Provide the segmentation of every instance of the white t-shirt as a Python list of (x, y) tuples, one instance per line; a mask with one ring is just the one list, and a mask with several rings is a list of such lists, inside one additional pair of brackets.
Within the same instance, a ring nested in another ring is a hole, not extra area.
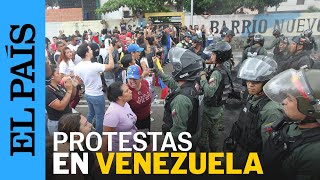
[(209, 32), (208, 35), (207, 39), (209, 40), (213, 40), (214, 38), (214, 34)]
[(202, 33), (201, 30), (196, 30), (196, 33), (198, 37), (202, 37)]
[(70, 43), (67, 47), (71, 49), (71, 51), (75, 51), (76, 52), (78, 47), (80, 46), (78, 45), (74, 46), (71, 44)]
[[(152, 76), (150, 77), (151, 76), (147, 76), (143, 78), (148, 82), (150, 88), (151, 86), (152, 88), (153, 81), (153, 77)], [(148, 58), (145, 57), (141, 58), (140, 63), (145, 62), (147, 68), (149, 68), (147, 59)]]
[(75, 55), (74, 64), (76, 65), (83, 60), (82, 59), (78, 54), (77, 54)]
[(74, 69), (75, 65), (71, 59), (70, 59), (67, 64), (65, 61), (61, 61), (61, 63), (59, 65), (59, 73), (63, 73), (65, 75), (70, 75), (74, 73)]
[(104, 64), (96, 63), (98, 62), (93, 63), (90, 61), (82, 61), (76, 65), (74, 69), (74, 71), (75, 75), (80, 77), (84, 84), (85, 88), (85, 94), (92, 96), (98, 96), (103, 95), (102, 87), (102, 83), (100, 75), (100, 72), (104, 72), (105, 68), (105, 66)]
[(109, 54), (108, 49), (104, 48), (100, 48), (99, 56), (100, 55), (101, 55), (104, 61), (106, 58)]

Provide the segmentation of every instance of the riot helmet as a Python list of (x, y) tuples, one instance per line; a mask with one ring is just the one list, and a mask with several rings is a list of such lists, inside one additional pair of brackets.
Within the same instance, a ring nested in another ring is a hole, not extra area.
[(285, 44), (289, 44), (289, 42), (288, 37), (282, 36), (280, 38), (280, 42), (284, 43)]
[(253, 43), (256, 44), (257, 43), (261, 45), (262, 47), (264, 44), (264, 39), (263, 35), (259, 34), (255, 34), (257, 35), (254, 35), (253, 39)]
[(303, 32), (304, 36), (310, 38), (312, 34), (313, 33), (311, 29), (308, 29)]
[(207, 55), (211, 57), (212, 53), (215, 53), (218, 63), (222, 63), (230, 59), (232, 55), (232, 50), (230, 44), (224, 41), (221, 41), (214, 44), (210, 44), (208, 47), (207, 46), (203, 52)]
[(319, 123), (320, 121), (320, 81), (317, 79), (320, 75), (320, 70), (314, 69), (301, 69), (297, 70), (293, 69), (289, 69), (279, 74), (270, 80), (263, 88), (266, 95), (272, 100), (280, 103), (284, 100), (290, 95), (297, 99), (297, 104), (299, 112), (309, 117), (316, 118)]
[(265, 82), (269, 80), (274, 77), (277, 71), (278, 66), (275, 60), (269, 56), (265, 56), (259, 55), (260, 56), (251, 57), (245, 60), (241, 65), (239, 69), (237, 77), (244, 80), (258, 82)]
[(202, 38), (200, 38), (197, 36), (193, 36), (192, 38), (192, 42), (194, 43), (198, 43), (196, 44), (201, 43), (202, 43)]
[(273, 32), (273, 36), (277, 37), (280, 36), (281, 32), (279, 29), (275, 29)]
[(201, 57), (197, 55), (189, 50), (179, 47), (175, 47), (170, 49), (168, 55), (169, 59), (172, 63), (174, 71), (172, 73), (173, 78), (177, 81), (180, 80), (192, 81), (196, 80), (199, 76), (199, 72), (203, 69), (202, 61)]
[(298, 45), (302, 45), (304, 48), (305, 50), (305, 47), (309, 45), (310, 43), (310, 42), (309, 38), (305, 37), (298, 36), (294, 36), (292, 39), (292, 41), (296, 43)]
[(227, 30), (225, 34), (226, 36), (230, 35), (231, 36), (235, 36), (235, 35), (234, 31), (230, 30)]

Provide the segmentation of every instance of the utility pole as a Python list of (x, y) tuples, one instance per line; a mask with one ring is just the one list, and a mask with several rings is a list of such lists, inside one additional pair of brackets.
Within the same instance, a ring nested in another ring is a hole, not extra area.
[(193, 0), (191, 0), (191, 12), (190, 21), (190, 25), (194, 26), (193, 25)]
[(82, 19), (85, 20), (84, 15), (84, 7), (83, 0), (81, 0), (81, 4), (82, 12)]

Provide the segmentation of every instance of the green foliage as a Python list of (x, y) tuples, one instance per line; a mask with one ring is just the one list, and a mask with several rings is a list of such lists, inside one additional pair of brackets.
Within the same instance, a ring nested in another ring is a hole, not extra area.
[[(199, 15), (206, 11), (211, 14), (231, 14), (241, 7), (253, 8), (259, 10), (259, 13), (263, 13), (264, 7), (272, 7), (278, 5), (285, 0), (194, 0), (194, 13)], [(96, 10), (97, 13), (101, 14), (103, 13), (116, 11), (122, 6), (126, 5), (130, 8), (132, 8), (134, 13), (140, 9), (144, 12), (167, 12), (169, 11), (164, 5), (165, 2), (172, 3), (174, 0), (109, 0), (108, 2), (104, 3), (102, 7)], [(175, 0), (177, 4), (177, 9), (181, 9), (181, 5), (188, 11), (190, 11), (191, 4), (191, 0)]]
[(309, 6), (307, 10), (306, 11), (306, 12), (311, 13), (316, 12), (320, 12), (320, 8), (318, 8), (314, 6)]
[(96, 13), (101, 14), (103, 14), (109, 12), (117, 11), (121, 6), (127, 5), (127, 7), (132, 8), (133, 12), (134, 13), (135, 13), (140, 9), (144, 12), (168, 12), (169, 10), (165, 7), (164, 6), (164, 0), (109, 0), (109, 1), (103, 4), (100, 8), (96, 10)]
[[(284, 1), (282, 0), (232, 0), (194, 0), (194, 13), (197, 14), (202, 14), (205, 9), (208, 13), (215, 14), (231, 14), (241, 7), (259, 9), (263, 10), (264, 7), (271, 6), (269, 7), (275, 6)], [(190, 10), (191, 4), (191, 0), (185, 0), (184, 2), (184, 6), (189, 12)]]

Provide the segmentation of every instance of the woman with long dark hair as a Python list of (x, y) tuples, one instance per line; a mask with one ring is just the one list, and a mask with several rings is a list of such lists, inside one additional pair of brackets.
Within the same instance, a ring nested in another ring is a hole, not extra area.
[[(59, 72), (62, 78), (65, 76), (68, 76), (72, 78), (73, 79), (75, 79), (74, 73), (74, 69), (75, 65), (73, 61), (73, 54), (70, 48), (66, 47), (64, 47), (59, 58), (59, 63), (58, 61), (59, 67)], [(80, 91), (81, 87), (77, 87), (77, 89), (76, 94), (74, 98), (70, 103), (71, 107), (74, 108), (76, 107), (80, 100), (80, 94), (79, 89)]]

